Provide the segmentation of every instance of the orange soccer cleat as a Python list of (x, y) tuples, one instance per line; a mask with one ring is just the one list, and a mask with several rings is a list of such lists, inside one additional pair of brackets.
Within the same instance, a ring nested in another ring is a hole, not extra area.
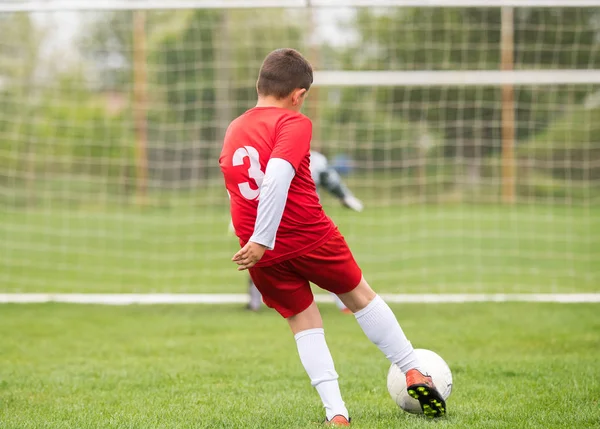
[(423, 374), (416, 369), (411, 369), (406, 374), (406, 382), (408, 394), (419, 402), (424, 413), (427, 417), (432, 418), (441, 417), (445, 415), (446, 411), (446, 405), (444, 400), (434, 385), (431, 377)]
[(342, 415), (336, 415), (330, 420), (326, 419), (324, 423), (326, 426), (337, 427), (349, 427), (351, 419), (348, 419)]

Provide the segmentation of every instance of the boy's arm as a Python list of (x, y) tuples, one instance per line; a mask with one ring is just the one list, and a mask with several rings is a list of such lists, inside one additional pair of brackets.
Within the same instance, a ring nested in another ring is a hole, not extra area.
[(244, 270), (252, 267), (261, 259), (267, 249), (274, 249), (276, 236), (287, 201), (288, 190), (298, 168), (309, 152), (312, 133), (312, 125), (309, 119), (301, 115), (288, 118), (281, 123), (277, 131), (276, 142), (265, 171), (265, 175), (260, 190), (259, 202), (254, 232), (247, 244), (231, 259), (238, 264), (238, 270)]
[(260, 197), (254, 231), (250, 241), (264, 246), (269, 250), (273, 249), (275, 245), (276, 234), (286, 205), (288, 192), (291, 182), (295, 175), (295, 171), (292, 165), (288, 161), (278, 158), (272, 158), (267, 164), (265, 176), (261, 186)]
[(260, 197), (254, 231), (248, 243), (231, 259), (239, 265), (238, 270), (244, 270), (253, 266), (260, 260), (266, 250), (271, 250), (275, 247), (276, 236), (286, 204), (289, 188), (292, 180), (295, 175), (295, 168), (287, 161), (280, 158), (271, 158), (267, 165), (265, 175), (260, 190)]

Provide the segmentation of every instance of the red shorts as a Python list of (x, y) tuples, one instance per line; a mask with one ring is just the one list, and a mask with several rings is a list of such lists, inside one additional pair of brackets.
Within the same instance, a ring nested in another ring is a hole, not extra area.
[(304, 255), (265, 267), (255, 267), (248, 269), (254, 283), (263, 296), (264, 303), (278, 312), (285, 318), (293, 316), (305, 310), (313, 302), (314, 298), (309, 283), (312, 282), (321, 288), (336, 294), (342, 294), (352, 291), (361, 282), (362, 274), (342, 234), (336, 229), (332, 236), (326, 243), (314, 250)]

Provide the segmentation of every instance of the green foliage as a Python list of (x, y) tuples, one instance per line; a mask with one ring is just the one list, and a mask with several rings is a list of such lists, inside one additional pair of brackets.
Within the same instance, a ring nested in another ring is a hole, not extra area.
[[(372, 8), (364, 8), (359, 11), (355, 24), (361, 36), (359, 45), (352, 47), (352, 58), (346, 57), (351, 65), (366, 70), (500, 70), (500, 53), (501, 13), (500, 8), (396, 8), (386, 9), (384, 13)], [(596, 50), (598, 10), (590, 8), (516, 8), (514, 26), (515, 68), (528, 68), (532, 66), (540, 68), (600, 68), (600, 52)], [(574, 45), (580, 49), (573, 53)]]
[[(265, 55), (272, 50), (281, 46), (282, 39), (291, 46), (301, 49), (303, 42), (302, 26), (298, 22), (298, 17), (292, 12), (282, 9), (255, 10), (251, 9), (234, 10), (199, 9), (178, 11), (154, 11), (146, 13), (147, 58), (149, 75), (148, 84), (151, 89), (150, 118), (151, 139), (164, 139), (166, 133), (169, 141), (187, 144), (198, 141), (208, 144), (213, 144), (225, 124), (235, 116), (252, 105), (256, 96), (254, 87), (259, 67)], [(105, 59), (109, 54), (121, 56), (124, 66), (101, 75), (105, 82), (103, 87), (112, 87), (114, 82), (121, 82), (117, 87), (125, 91), (133, 70), (132, 14), (120, 11), (97, 15), (90, 24), (93, 30), (83, 40), (82, 45), (94, 58)], [(181, 124), (177, 130), (169, 129), (173, 123)], [(231, 108), (231, 99), (240, 101)]]
[(597, 48), (600, 13), (598, 8), (569, 7), (571, 8), (515, 8), (515, 68), (531, 67), (561, 69), (600, 69), (600, 52)]
[[(427, 152), (436, 148), (442, 144), (442, 137), (429, 127), (425, 121), (412, 122), (399, 115), (389, 112), (385, 104), (378, 101), (379, 90), (350, 88), (329, 90), (324, 96), (337, 100), (329, 103), (321, 113), (321, 120), (323, 124), (323, 146), (329, 153), (337, 151), (351, 155), (355, 160), (362, 161), (364, 165), (377, 168), (396, 169), (413, 166), (417, 161), (425, 156)], [(357, 104), (353, 99), (358, 96), (361, 108), (357, 108)]]
[[(360, 35), (359, 42), (344, 53), (341, 62), (346, 69), (371, 70), (500, 70), (500, 8), (391, 8), (383, 11), (365, 8), (360, 11), (354, 24)], [(500, 144), (501, 93), (499, 88), (464, 87), (460, 88), (413, 88), (398, 87), (385, 89), (377, 93), (377, 102), (394, 108), (394, 112), (411, 120), (426, 120), (430, 126), (443, 132), (446, 138), (446, 155), (453, 156), (479, 157), (498, 150)], [(600, 51), (595, 48), (598, 35), (598, 10), (581, 8), (517, 8), (515, 19), (515, 68), (570, 68), (577, 69), (600, 68)], [(577, 103), (596, 89), (588, 86), (551, 88), (530, 87), (515, 89), (517, 116), (516, 131), (518, 139), (524, 139), (544, 129), (556, 117), (556, 110), (545, 107)], [(359, 108), (360, 92), (356, 91), (350, 103)]]
[[(131, 162), (131, 151), (133, 147), (133, 135), (127, 131), (119, 117), (110, 117), (103, 106), (99, 102), (89, 101), (83, 105), (71, 106), (51, 105), (43, 106), (38, 114), (40, 119), (28, 132), (28, 138), (37, 142), (34, 149), (39, 160), (40, 169), (46, 171), (80, 173), (101, 176), (107, 179), (120, 173), (120, 166), (124, 163)], [(58, 160), (51, 164), (52, 160)]]
[[(132, 53), (133, 17), (133, 11), (99, 12), (89, 15), (83, 15), (81, 19), (85, 19), (84, 26), (88, 31), (82, 32), (79, 42), (81, 47), (80, 52), (83, 57), (91, 61), (99, 78), (100, 84), (98, 90), (118, 90), (126, 88), (131, 78), (131, 68), (132, 58), (124, 53)], [(116, 67), (108, 66), (113, 60), (121, 63)]]
[[(7, 92), (3, 98), (1, 109), (11, 115), (10, 119), (0, 125), (0, 138), (3, 142), (3, 148), (0, 152), (0, 170), (19, 178), (52, 174), (82, 174), (103, 177), (106, 181), (122, 173), (122, 167), (131, 161), (133, 138), (131, 130), (127, 125), (125, 114), (117, 115), (109, 114), (102, 98), (95, 96), (80, 86), (81, 76), (64, 75), (59, 78), (55, 89), (38, 94), (39, 101), (35, 103), (24, 103), (23, 93)], [(62, 94), (60, 98), (56, 98), (56, 93)], [(68, 103), (63, 102), (67, 96)]]
[[(365, 8), (359, 11), (355, 24), (361, 35), (361, 46), (357, 47), (354, 55), (362, 70), (435, 70), (478, 69), (495, 68), (499, 62), (498, 50), (500, 17), (498, 8), (459, 8), (391, 8), (382, 12), (373, 9)], [(490, 49), (481, 49), (482, 44)]]
[(17, 156), (21, 148), (25, 143), (20, 133), (27, 131), (34, 112), (33, 106), (26, 101), (31, 99), (31, 87), (34, 74), (39, 63), (39, 50), (43, 32), (39, 27), (35, 25), (30, 15), (26, 13), (1, 13), (0, 18), (0, 36), (2, 40), (0, 44), (0, 182), (13, 174), (26, 162)]
[[(306, 48), (306, 38), (311, 36), (306, 34), (306, 11), (293, 11), (281, 9), (252, 9), (248, 10), (236, 10), (228, 11), (227, 24), (228, 34), (226, 43), (221, 46), (225, 54), (225, 62), (229, 64), (230, 96), (237, 103), (232, 112), (234, 117), (255, 104), (256, 96), (256, 83), (258, 72), (263, 60), (268, 53), (276, 49), (286, 47), (297, 49), (310, 58), (310, 53)], [(225, 84), (220, 80), (219, 85)]]
[(281, 40), (285, 40), (292, 45), (298, 45), (302, 37), (300, 27), (286, 10), (268, 10), (204, 10), (164, 12), (160, 21), (156, 20), (149, 35), (148, 50), (148, 67), (151, 72), (149, 79), (152, 90), (150, 108), (150, 139), (154, 141), (167, 141), (173, 144), (174, 151), (185, 151), (194, 146), (200, 148), (193, 155), (203, 168), (195, 168), (195, 175), (205, 177), (218, 172), (216, 160), (221, 148), (224, 131), (231, 120), (254, 104), (256, 98), (255, 85), (257, 73), (264, 56), (273, 49), (280, 47)]
[(44, 33), (39, 25), (35, 25), (30, 15), (26, 13), (2, 13), (0, 16), (0, 25), (2, 41), (0, 44), (0, 88), (5, 85), (18, 86), (21, 82), (30, 83), (36, 68), (39, 57), (39, 49), (41, 41), (44, 37)]
[(543, 171), (537, 171), (531, 172), (522, 170), (517, 180), (517, 193), (525, 201), (530, 201), (533, 199), (537, 201), (545, 201), (554, 203), (559, 202), (565, 202), (571, 204), (594, 204), (594, 201), (600, 201), (600, 189), (592, 184), (579, 181), (567, 181), (555, 178)]
[[(208, 139), (214, 138), (214, 126), (209, 125), (214, 119), (216, 69), (208, 65), (215, 63), (214, 41), (217, 36), (216, 29), (221, 15), (220, 11), (197, 10), (198, 11), (172, 12), (176, 14), (185, 14), (184, 19), (178, 20), (179, 26), (171, 27), (171, 31), (158, 31), (160, 36), (153, 36), (151, 40), (151, 48), (148, 61), (150, 69), (157, 70), (151, 78), (157, 93), (153, 98), (159, 103), (156, 109), (166, 113), (164, 120), (175, 119), (178, 124), (195, 124), (200, 130), (200, 137)], [(172, 114), (176, 115), (175, 118), (168, 118)]]
[(600, 107), (590, 108), (579, 107), (565, 114), (559, 119), (554, 122), (542, 133), (522, 144), (518, 149), (518, 154), (523, 164), (530, 165), (533, 169), (550, 173), (554, 178), (572, 181), (595, 181), (600, 179)]
[[(151, 173), (153, 156), (159, 159), (186, 158), (201, 177), (217, 171), (216, 162), (222, 136), (229, 121), (254, 103), (256, 73), (265, 54), (282, 44), (300, 49), (310, 57), (306, 10), (282, 9), (145, 11), (149, 99), (148, 120)], [(81, 53), (91, 60), (93, 89), (80, 74), (71, 76), (81, 87), (63, 92), (59, 96), (28, 86), (36, 66), (43, 69), (37, 50), (43, 33), (35, 30), (29, 14), (2, 14), (3, 34), (9, 34), (10, 43), (0, 45), (0, 78), (18, 79), (20, 84), (0, 89), (0, 138), (8, 149), (0, 152), (0, 164), (9, 172), (26, 170), (59, 172), (82, 171), (100, 175), (101, 159), (115, 159), (110, 175), (118, 174), (115, 165), (128, 164), (131, 141), (131, 120), (107, 115), (91, 90), (116, 90), (128, 97), (133, 85), (133, 12), (124, 11), (90, 14), (80, 45)], [(320, 146), (330, 153), (346, 151), (369, 167), (402, 168), (423, 163), (419, 143), (428, 140), (428, 158), (482, 158), (500, 151), (501, 93), (498, 87), (350, 88), (320, 90), (322, 96), (307, 103), (318, 103), (319, 114), (314, 116)], [(500, 66), (500, 8), (360, 8), (355, 20), (346, 24), (358, 32), (358, 42), (346, 48), (321, 47), (321, 68), (356, 70), (497, 70)], [(598, 10), (583, 8), (515, 8), (515, 68), (600, 68), (600, 51), (596, 49)], [(556, 106), (579, 104), (596, 86), (516, 87), (517, 138), (523, 142), (543, 130), (562, 114)], [(595, 167), (582, 167), (595, 152), (554, 149), (551, 154), (553, 179), (596, 177)], [(63, 160), (50, 166), (43, 158), (53, 154)], [(579, 163), (579, 167), (560, 168), (561, 161)], [(541, 159), (550, 156), (547, 152), (534, 155)], [(117, 67), (108, 60), (119, 57)], [(68, 107), (57, 100), (69, 100)]]

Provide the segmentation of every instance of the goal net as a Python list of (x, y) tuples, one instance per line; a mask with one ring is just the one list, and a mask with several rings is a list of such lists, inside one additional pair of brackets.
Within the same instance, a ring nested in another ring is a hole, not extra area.
[(365, 207), (361, 214), (347, 210), (333, 197), (321, 190), (323, 206), (345, 234), (367, 278), (378, 291), (392, 293), (469, 293), (598, 292), (600, 275), (600, 1), (477, 0), (385, 1), (107, 1), (89, 11), (89, 1), (0, 1), (0, 292), (95, 292), (243, 293), (246, 282), (229, 260), (238, 246), (235, 238), (228, 234), (228, 202), (217, 162), (227, 122), (255, 104), (256, 75), (264, 55), (278, 47), (296, 47), (313, 62), (317, 74), (304, 111), (314, 122), (313, 148), (323, 152)]

